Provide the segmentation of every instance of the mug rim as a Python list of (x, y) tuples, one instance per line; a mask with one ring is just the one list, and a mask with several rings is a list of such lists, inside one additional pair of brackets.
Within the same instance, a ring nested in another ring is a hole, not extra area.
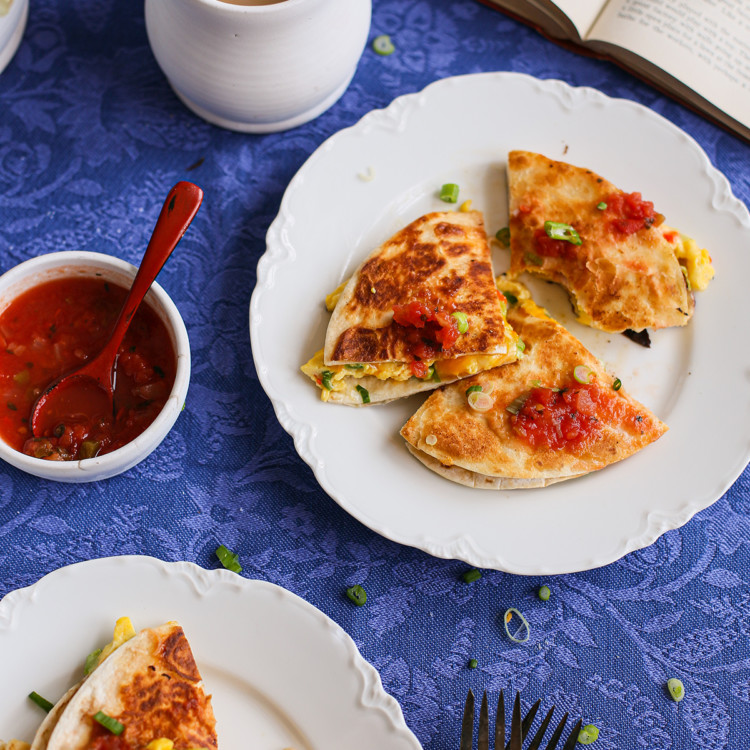
[(278, 8), (301, 5), (311, 0), (278, 0), (272, 4), (258, 5), (240, 5), (228, 0), (192, 0), (197, 4), (216, 9), (221, 8), (228, 12), (249, 13), (280, 12)]

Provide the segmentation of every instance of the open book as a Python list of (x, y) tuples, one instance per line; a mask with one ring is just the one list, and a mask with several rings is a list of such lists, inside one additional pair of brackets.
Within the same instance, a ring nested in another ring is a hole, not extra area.
[(486, 5), (496, 6), (555, 40), (579, 45), (594, 54), (608, 58), (727, 128), (745, 140), (750, 141), (750, 0), (482, 0)]

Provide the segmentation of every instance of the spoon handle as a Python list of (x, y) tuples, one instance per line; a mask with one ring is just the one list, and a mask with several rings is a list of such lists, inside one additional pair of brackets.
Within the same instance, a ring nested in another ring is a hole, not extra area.
[(140, 303), (195, 216), (203, 200), (203, 190), (192, 182), (181, 181), (170, 190), (164, 203), (138, 271), (114, 326), (111, 338), (98, 357), (110, 357), (114, 359), (132, 318)]

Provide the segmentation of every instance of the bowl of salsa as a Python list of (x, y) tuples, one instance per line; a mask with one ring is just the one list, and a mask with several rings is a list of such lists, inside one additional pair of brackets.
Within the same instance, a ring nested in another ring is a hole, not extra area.
[(55, 415), (38, 435), (32, 433), (28, 419), (36, 399), (51, 382), (93, 358), (106, 342), (137, 270), (133, 265), (111, 256), (94, 252), (72, 251), (47, 254), (24, 262), (0, 276), (0, 458), (26, 472), (47, 479), (68, 482), (96, 481), (121, 473), (144, 459), (163, 441), (183, 407), (190, 378), (190, 351), (187, 332), (178, 310), (162, 287), (154, 283), (134, 316), (118, 352), (115, 370), (114, 408), (91, 411), (71, 404)]

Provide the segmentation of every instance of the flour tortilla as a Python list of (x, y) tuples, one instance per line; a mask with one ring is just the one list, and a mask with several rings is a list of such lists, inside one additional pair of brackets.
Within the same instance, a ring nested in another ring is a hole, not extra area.
[[(525, 344), (524, 356), (514, 363), (482, 373), (434, 392), (400, 431), (411, 452), (430, 469), (453, 481), (473, 487), (489, 489), (510, 489), (539, 487), (580, 476), (626, 458), (660, 437), (668, 428), (645, 407), (627, 394), (624, 388), (615, 391), (612, 385), (615, 379), (583, 345), (532, 301), (526, 289), (501, 277), (498, 288), (514, 293), (520, 302), (509, 307), (508, 319)], [(568, 445), (554, 449), (539, 445), (532, 447), (514, 432), (510, 412), (505, 408), (539, 384), (549, 388), (564, 388), (570, 384), (574, 368), (579, 365), (589, 366), (606, 399), (612, 399), (617, 416), (610, 424), (600, 420), (598, 438), (588, 446)], [(466, 389), (477, 384), (493, 398), (493, 407), (484, 414), (469, 406)]]
[(415, 300), (442, 305), (467, 315), (468, 330), (448, 350), (440, 353), (437, 358), (451, 358), (473, 354), (506, 354), (508, 349), (505, 320), (494, 284), (489, 246), (481, 213), (477, 211), (432, 212), (414, 221), (375, 250), (355, 272), (342, 292), (327, 328), (324, 352), (325, 364), (408, 362), (412, 360), (404, 328), (393, 323), (393, 307)]
[[(694, 312), (694, 300), (676, 253), (678, 233), (667, 227), (654, 224), (627, 235), (612, 229), (613, 217), (606, 208), (597, 208), (615, 194), (624, 195), (623, 191), (590, 170), (550, 159), (539, 154), (523, 151), (511, 151), (508, 157), (508, 169), (510, 200), (511, 275), (515, 277), (526, 271), (562, 285), (569, 293), (581, 323), (609, 332), (640, 331), (644, 329), (686, 325)], [(566, 254), (560, 257), (551, 257), (540, 254), (533, 235), (544, 226), (545, 220), (571, 225), (582, 239), (580, 246), (561, 241), (560, 246)]]
[(39, 744), (49, 750), (85, 750), (96, 736), (106, 731), (92, 718), (99, 710), (122, 723), (125, 728), (121, 737), (135, 747), (144, 747), (153, 739), (164, 738), (174, 741), (175, 750), (190, 748), (217, 749), (215, 722), (210, 697), (205, 695), (200, 675), (182, 627), (175, 623), (168, 623), (156, 628), (144, 630), (120, 646), (101, 663), (70, 696), (48, 738), (46, 745)]

